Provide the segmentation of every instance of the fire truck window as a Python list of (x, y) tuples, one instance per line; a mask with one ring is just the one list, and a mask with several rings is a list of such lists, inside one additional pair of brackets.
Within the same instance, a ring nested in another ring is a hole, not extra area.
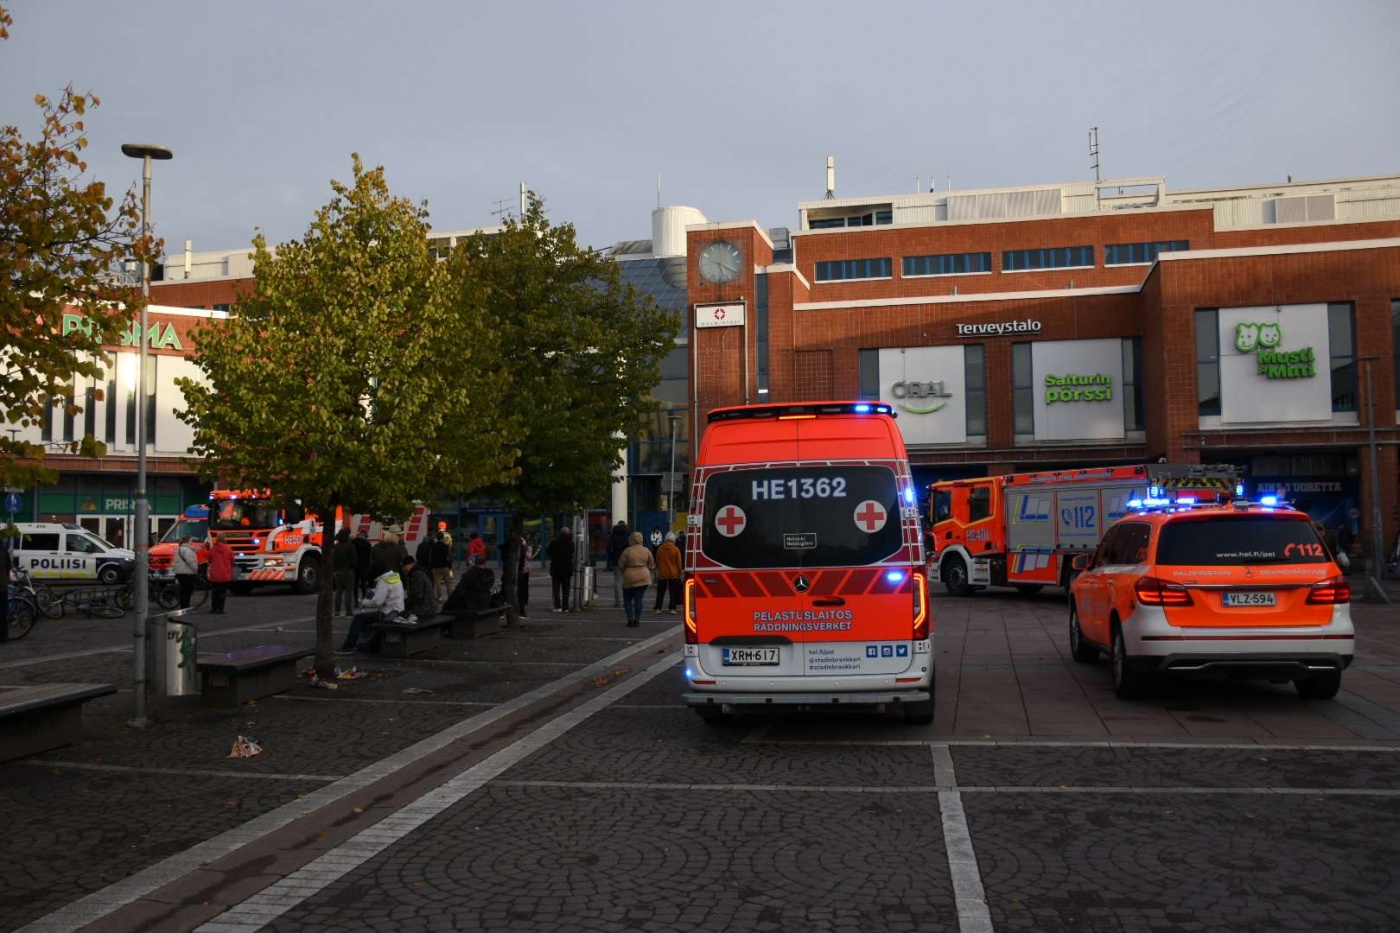
[(983, 485), (973, 487), (970, 492), (969, 501), (969, 522), (976, 522), (988, 518), (991, 514), (991, 486)]
[(947, 490), (940, 490), (935, 492), (934, 496), (935, 512), (935, 520), (940, 522), (948, 519), (951, 515), (951, 492)]

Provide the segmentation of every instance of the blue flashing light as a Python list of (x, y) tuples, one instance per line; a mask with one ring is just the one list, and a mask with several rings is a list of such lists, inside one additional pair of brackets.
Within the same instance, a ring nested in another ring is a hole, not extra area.
[(868, 413), (872, 410), (872, 406), (868, 404), (858, 404), (854, 406), (854, 411), (857, 413)]
[(1149, 488), (1149, 493), (1148, 498), (1153, 499), (1160, 498), (1161, 494), (1161, 486), (1154, 485)]
[(899, 583), (903, 581), (906, 575), (904, 571), (900, 570), (891, 570), (886, 572), (886, 579), (892, 583)]
[(1197, 500), (1195, 497), (1180, 497), (1176, 500), (1178, 505), (1192, 505), (1196, 504)]
[(1277, 506), (1279, 503), (1278, 497), (1274, 495), (1261, 496), (1259, 501), (1261, 505), (1272, 507)]
[(1235, 487), (1235, 495), (1240, 497), (1244, 496), (1244, 484), (1237, 484)]
[(1130, 509), (1138, 509), (1142, 508), (1144, 503), (1142, 499), (1132, 499), (1127, 502), (1127, 507)]
[(1172, 504), (1172, 500), (1164, 498), (1149, 497), (1142, 502), (1143, 506), (1151, 508), (1164, 506)]
[(915, 491), (912, 486), (904, 488), (904, 499), (906, 504), (913, 505), (916, 500), (916, 496)]

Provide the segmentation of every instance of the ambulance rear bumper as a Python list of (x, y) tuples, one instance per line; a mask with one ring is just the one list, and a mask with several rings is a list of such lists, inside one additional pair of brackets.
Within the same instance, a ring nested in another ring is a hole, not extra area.
[(690, 706), (750, 707), (793, 706), (815, 708), (846, 707), (865, 707), (929, 701), (932, 696), (927, 688), (909, 691), (780, 693), (684, 693), (683, 700)]

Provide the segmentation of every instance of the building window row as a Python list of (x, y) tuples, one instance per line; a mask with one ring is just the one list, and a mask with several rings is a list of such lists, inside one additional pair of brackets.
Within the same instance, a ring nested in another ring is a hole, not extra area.
[(1189, 251), (1189, 241), (1183, 240), (1116, 244), (1105, 245), (1105, 265), (1144, 264), (1155, 262), (1161, 252)]
[(1002, 255), (1002, 271), (1021, 271), (1046, 269), (1090, 267), (1095, 266), (1095, 249), (1092, 245), (1004, 251)]
[(809, 221), (809, 229), (825, 229), (882, 225), (889, 225), (893, 223), (893, 213), (891, 208), (852, 216), (814, 218)]
[(902, 257), (902, 274), (907, 277), (988, 273), (992, 271), (992, 254), (988, 252), (974, 252), (970, 253), (912, 256)]
[(872, 258), (816, 262), (815, 277), (816, 281), (839, 281), (865, 279), (890, 278), (892, 274), (892, 260), (888, 258)]

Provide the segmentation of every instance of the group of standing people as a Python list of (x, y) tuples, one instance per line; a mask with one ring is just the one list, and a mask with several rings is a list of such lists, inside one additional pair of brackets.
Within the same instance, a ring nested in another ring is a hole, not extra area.
[[(225, 614), (226, 597), (233, 578), (233, 551), (218, 532), (210, 534), (207, 577), (210, 586), (211, 614)], [(193, 592), (199, 577), (199, 556), (192, 535), (185, 535), (180, 540), (173, 559), (172, 567), (178, 588), (180, 609), (190, 609)]]
[(682, 597), (681, 585), (683, 568), (682, 551), (675, 532), (660, 533), (659, 528), (652, 535), (660, 539), (654, 550), (647, 547), (640, 532), (630, 531), (625, 521), (618, 521), (611, 530), (607, 545), (608, 562), (613, 571), (615, 606), (624, 607), (629, 628), (638, 626), (642, 615), (646, 588), (651, 585), (654, 571), (657, 591), (652, 612), (660, 614), (669, 595), (669, 614), (676, 614)]

